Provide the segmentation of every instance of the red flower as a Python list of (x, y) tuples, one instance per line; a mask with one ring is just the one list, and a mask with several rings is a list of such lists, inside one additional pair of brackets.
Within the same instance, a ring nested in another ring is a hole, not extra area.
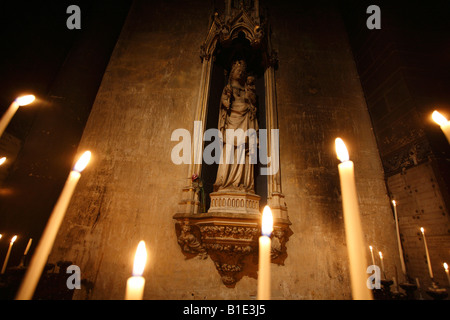
[(195, 173), (191, 176), (193, 177), (191, 178), (193, 182), (197, 180), (199, 178), (198, 174)]

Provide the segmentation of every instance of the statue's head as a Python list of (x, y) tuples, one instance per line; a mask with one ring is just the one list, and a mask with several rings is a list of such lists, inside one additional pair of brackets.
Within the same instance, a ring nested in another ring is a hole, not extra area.
[(236, 60), (232, 65), (231, 71), (230, 74), (230, 79), (239, 80), (243, 81), (241, 80), (245, 79), (246, 75), (246, 62), (243, 60)]

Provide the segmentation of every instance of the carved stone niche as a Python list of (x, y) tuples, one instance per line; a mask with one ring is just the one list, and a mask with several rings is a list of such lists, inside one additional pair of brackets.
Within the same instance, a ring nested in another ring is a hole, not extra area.
[(208, 211), (210, 213), (230, 213), (234, 215), (237, 214), (259, 214), (259, 206), (260, 196), (253, 194), (242, 192), (214, 192), (210, 194), (211, 201), (211, 205)]
[[(177, 214), (173, 217), (177, 220), (175, 225), (178, 242), (187, 259), (194, 258), (205, 259), (209, 257), (213, 260), (224, 284), (228, 287), (233, 287), (244, 275), (257, 279), (259, 245), (257, 240), (261, 235), (261, 223), (260, 215), (251, 214), (224, 213), (201, 213), (193, 216), (189, 215)], [(287, 256), (286, 243), (290, 235), (289, 221), (274, 221), (274, 230), (271, 236), (272, 242), (271, 255), (273, 263), (283, 265)]]
[[(215, 13), (204, 42), (200, 47), (201, 67), (201, 76), (193, 129), (194, 137), (191, 152), (191, 161), (185, 179), (190, 182), (182, 190), (182, 194), (177, 213), (173, 216), (178, 244), (186, 258), (212, 259), (223, 282), (228, 287), (233, 287), (244, 275), (257, 279), (259, 243), (258, 239), (261, 234), (261, 219), (260, 196), (254, 193), (240, 190), (216, 190), (209, 194), (211, 202), (208, 212), (204, 212), (204, 191), (199, 192), (199, 183), (193, 181), (191, 177), (198, 176), (202, 173), (202, 161), (203, 143), (202, 134), (197, 134), (206, 130), (208, 108), (219, 107), (208, 105), (211, 88), (213, 67), (218, 64), (228, 71), (232, 61), (239, 55), (245, 58), (247, 65), (259, 79), (263, 79), (265, 123), (260, 124), (260, 128), (265, 128), (268, 133), (278, 129), (275, 78), (275, 72), (278, 62), (276, 53), (272, 48), (270, 40), (270, 25), (264, 17), (269, 16), (259, 7), (259, 1), (237, 1), (225, 0), (225, 13)], [(270, 172), (267, 176), (267, 203), (271, 208), (274, 220), (274, 230), (271, 236), (272, 242), (272, 263), (283, 265), (287, 256), (286, 243), (292, 233), (289, 227), (290, 223), (282, 189), (278, 142), (277, 137), (267, 134), (267, 155), (273, 159), (268, 168)], [(199, 122), (204, 127), (196, 127)]]

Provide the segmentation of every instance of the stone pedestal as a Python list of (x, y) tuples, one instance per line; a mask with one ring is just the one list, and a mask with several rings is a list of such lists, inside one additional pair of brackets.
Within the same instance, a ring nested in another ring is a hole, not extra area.
[[(206, 213), (194, 214), (175, 214), (173, 218), (178, 221), (175, 226), (178, 242), (187, 259), (194, 258), (205, 259), (209, 256), (213, 261), (224, 285), (231, 288), (244, 276), (257, 278), (258, 249), (258, 239), (261, 234), (261, 215), (256, 209), (252, 207), (255, 202), (259, 204), (259, 195), (227, 195), (221, 194), (214, 197), (216, 205)], [(286, 243), (292, 233), (289, 228), (289, 224), (284, 221), (274, 218), (274, 230), (271, 236), (271, 262), (282, 266), (287, 256), (286, 249)], [(225, 209), (220, 213), (219, 208)]]

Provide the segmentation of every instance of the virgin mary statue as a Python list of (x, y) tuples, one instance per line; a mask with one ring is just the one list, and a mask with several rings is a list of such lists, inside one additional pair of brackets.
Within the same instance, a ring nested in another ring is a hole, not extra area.
[(256, 152), (258, 124), (256, 113), (257, 109), (256, 107), (255, 78), (246, 74), (246, 62), (242, 60), (233, 63), (227, 85), (224, 87), (221, 98), (219, 115), (218, 128), (221, 134), (223, 148), (216, 179), (214, 186), (214, 191), (236, 191), (241, 192), (254, 193), (254, 164), (256, 164)]

